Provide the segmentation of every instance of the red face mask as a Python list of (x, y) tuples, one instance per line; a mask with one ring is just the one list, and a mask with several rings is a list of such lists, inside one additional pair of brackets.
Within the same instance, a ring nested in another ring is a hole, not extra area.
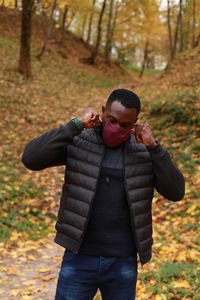
[(103, 126), (103, 130), (102, 134), (104, 143), (109, 147), (116, 147), (118, 146), (127, 140), (131, 131), (131, 129), (124, 128), (114, 125), (111, 123), (106, 123), (104, 127)]

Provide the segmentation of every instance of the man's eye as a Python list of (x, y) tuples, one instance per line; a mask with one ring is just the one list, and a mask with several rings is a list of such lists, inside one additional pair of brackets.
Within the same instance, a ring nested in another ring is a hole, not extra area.
[(111, 123), (114, 124), (116, 123), (116, 120), (110, 120)]
[(132, 128), (132, 125), (128, 124), (122, 124), (121, 127), (126, 128)]

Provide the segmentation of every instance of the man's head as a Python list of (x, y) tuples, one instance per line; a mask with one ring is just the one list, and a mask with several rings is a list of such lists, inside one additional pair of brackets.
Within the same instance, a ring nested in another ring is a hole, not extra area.
[(131, 129), (136, 122), (138, 118), (138, 114), (140, 111), (141, 106), (139, 98), (136, 94), (131, 91), (124, 89), (117, 89), (112, 92), (108, 98), (106, 105), (102, 107), (102, 111), (103, 115), (102, 118), (103, 130), (102, 134), (104, 143), (109, 147), (116, 147), (118, 146), (127, 140), (131, 132)]
[(123, 89), (115, 89), (109, 96), (107, 100), (106, 104), (107, 105), (102, 107), (103, 117), (102, 116), (103, 126), (107, 123), (111, 123), (114, 125), (119, 126), (123, 128), (131, 128), (136, 121), (137, 121), (139, 112), (140, 112), (141, 106), (140, 100), (138, 96), (133, 92), (129, 90)]

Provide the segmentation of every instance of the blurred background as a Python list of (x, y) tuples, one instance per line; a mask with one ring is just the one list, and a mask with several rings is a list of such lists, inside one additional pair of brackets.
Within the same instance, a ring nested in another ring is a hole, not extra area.
[[(55, 231), (54, 227), (59, 205), (59, 199), (64, 178), (64, 167), (56, 167), (37, 172), (26, 170), (21, 161), (21, 156), (26, 143), (45, 132), (66, 123), (73, 117), (79, 117), (87, 107), (93, 107), (101, 116), (101, 108), (112, 90), (118, 88), (127, 88), (137, 93), (142, 102), (142, 111), (139, 122), (149, 121), (155, 136), (169, 151), (175, 162), (182, 171), (186, 179), (186, 194), (184, 200), (174, 203), (162, 198), (159, 194), (155, 194), (153, 203), (154, 236), (153, 259), (142, 268), (139, 264), (139, 275), (137, 287), (137, 300), (200, 299), (199, 266), (200, 257), (199, 250), (200, 240), (199, 233), (199, 207), (200, 169), (199, 164), (200, 138), (200, 1), (196, 0), (67, 0), (22, 0), (0, 0), (0, 110), (1, 114), (0, 125), (0, 249), (0, 299), (45, 300), (54, 299), (57, 278), (64, 249), (53, 243)], [(101, 299), (99, 291), (94, 300)]]

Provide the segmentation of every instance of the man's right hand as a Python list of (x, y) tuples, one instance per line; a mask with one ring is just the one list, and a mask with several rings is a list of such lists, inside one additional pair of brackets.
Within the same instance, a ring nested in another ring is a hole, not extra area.
[(92, 108), (88, 108), (83, 114), (82, 116), (78, 118), (83, 124), (84, 128), (91, 128), (96, 127), (100, 125), (102, 121), (99, 118), (99, 114), (95, 113)]

